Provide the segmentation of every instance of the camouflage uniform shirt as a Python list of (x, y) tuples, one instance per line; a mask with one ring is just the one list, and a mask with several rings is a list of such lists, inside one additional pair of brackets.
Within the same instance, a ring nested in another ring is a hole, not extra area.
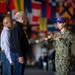
[(59, 32), (54, 35), (53, 37), (57, 36), (61, 39), (59, 40), (54, 41), (51, 43), (49, 39), (48, 41), (48, 44), (54, 44), (52, 45), (55, 47), (56, 51), (55, 60), (56, 70), (56, 74), (59, 75), (70, 75), (70, 63), (71, 59), (70, 61), (71, 57), (71, 46), (73, 42), (73, 37), (70, 31), (66, 30), (62, 33), (60, 32)]

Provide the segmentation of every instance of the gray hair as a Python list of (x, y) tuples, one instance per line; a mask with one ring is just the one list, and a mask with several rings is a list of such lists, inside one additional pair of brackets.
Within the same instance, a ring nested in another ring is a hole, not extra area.
[(15, 14), (15, 19), (18, 20), (21, 18), (19, 17), (24, 17), (25, 19), (26, 16), (24, 11), (20, 11)]

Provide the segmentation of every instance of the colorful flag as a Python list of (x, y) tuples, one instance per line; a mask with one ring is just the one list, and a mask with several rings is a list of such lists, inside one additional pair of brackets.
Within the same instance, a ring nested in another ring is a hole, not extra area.
[(7, 11), (7, 0), (0, 0), (0, 13), (6, 13)]
[(15, 16), (16, 10), (14, 9), (10, 11), (10, 16), (12, 20), (15, 20)]
[(40, 20), (39, 27), (39, 31), (46, 31), (47, 29), (47, 18), (43, 18), (40, 16), (39, 22)]
[(32, 18), (33, 22), (38, 22), (40, 13), (41, 13), (41, 10), (33, 9), (32, 10)]
[(62, 16), (64, 16), (70, 19), (73, 17), (73, 9), (75, 8), (63, 6), (59, 6), (60, 14)]
[(32, 8), (32, 12), (33, 18), (32, 18), (34, 22), (37, 22), (39, 18), (41, 11), (41, 2), (39, 2), (32, 0), (32, 4), (31, 2)]
[(75, 0), (64, 0), (64, 5), (70, 7), (74, 7), (75, 9)]
[(24, 0), (13, 0), (16, 11), (24, 11)]
[(24, 0), (24, 2), (25, 12), (27, 10), (28, 13), (31, 13), (32, 12), (31, 1), (32, 0)]
[(30, 25), (35, 24), (39, 24), (39, 19), (37, 22), (33, 21), (33, 14), (31, 13), (27, 13), (27, 15), (29, 22)]
[(42, 3), (41, 14), (42, 12), (42, 17), (45, 18), (46, 16), (46, 1), (43, 1)]

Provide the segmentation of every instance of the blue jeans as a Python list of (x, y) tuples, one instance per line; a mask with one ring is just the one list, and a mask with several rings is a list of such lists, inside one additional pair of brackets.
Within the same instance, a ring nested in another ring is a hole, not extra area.
[(24, 68), (26, 66), (22, 64), (17, 61), (17, 59), (19, 55), (18, 53), (11, 53), (11, 57), (14, 65), (13, 66), (13, 75), (23, 75), (24, 72)]
[(5, 53), (3, 52), (2, 51), (1, 56), (2, 68), (2, 75), (11, 75), (11, 67), (9, 62), (7, 58), (6, 57)]

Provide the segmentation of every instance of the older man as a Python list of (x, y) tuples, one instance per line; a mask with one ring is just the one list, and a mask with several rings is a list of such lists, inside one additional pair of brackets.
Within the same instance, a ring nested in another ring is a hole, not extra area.
[(22, 11), (20, 11), (16, 13), (15, 16), (16, 24), (14, 25), (13, 26), (10, 33), (10, 48), (12, 60), (14, 65), (13, 66), (14, 71), (14, 75), (23, 75), (24, 71), (24, 67), (23, 69), (26, 59), (26, 53), (29, 47), (29, 43), (27, 38), (23, 30), (23, 25), (25, 21), (26, 17), (24, 12)]

